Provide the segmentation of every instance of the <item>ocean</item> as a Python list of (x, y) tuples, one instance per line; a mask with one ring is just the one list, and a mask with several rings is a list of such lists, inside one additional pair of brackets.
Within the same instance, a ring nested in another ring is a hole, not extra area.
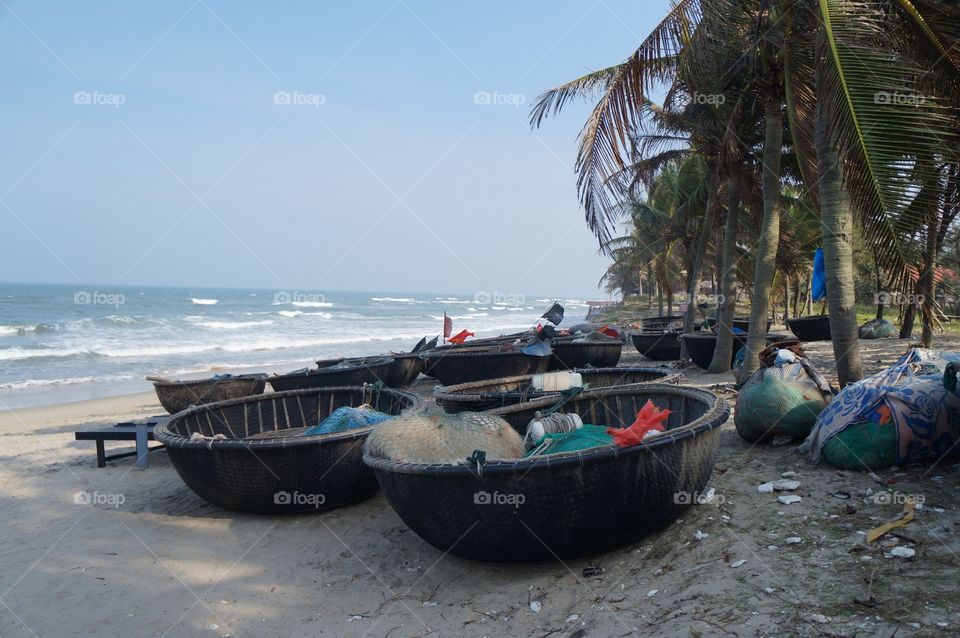
[[(444, 311), (452, 318), (454, 333), (466, 328), (481, 337), (528, 329), (553, 302), (552, 298), (511, 294), (430, 294), (285, 290), (201, 289), (184, 288), (0, 284), (0, 410), (45, 405), (151, 390), (147, 375), (189, 378), (213, 372), (280, 372), (311, 366), (316, 359), (410, 350), (422, 336), (431, 338), (442, 333)], [(559, 299), (566, 310), (565, 322), (582, 320), (588, 308), (581, 299)]]

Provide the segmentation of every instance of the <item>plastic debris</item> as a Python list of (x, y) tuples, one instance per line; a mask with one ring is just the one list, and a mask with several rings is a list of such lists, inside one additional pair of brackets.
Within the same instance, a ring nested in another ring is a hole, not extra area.
[(705, 538), (709, 537), (709, 533), (705, 533), (698, 529), (694, 534), (694, 536), (695, 540), (700, 541), (704, 540)]
[(791, 495), (784, 495), (778, 496), (778, 500), (781, 504), (785, 505), (789, 505), (795, 503), (801, 502), (802, 498), (797, 495), (789, 494)]
[(866, 532), (866, 539), (868, 543), (874, 542), (893, 529), (897, 528), (904, 527), (915, 518), (914, 508), (915, 504), (913, 498), (908, 498), (904, 504), (903, 513), (900, 517)]
[(789, 537), (785, 539), (786, 543), (791, 545), (796, 544), (800, 544), (803, 542), (801, 538), (796, 536), (792, 536), (794, 537)]
[(576, 622), (580, 618), (578, 614), (570, 614), (566, 619), (566, 623)]
[(731, 563), (730, 566), (732, 568), (738, 568), (745, 564), (747, 561), (744, 559), (740, 559)]
[(655, 596), (658, 592), (660, 590), (656, 589), (651, 589), (646, 594), (648, 598), (651, 597)]
[(539, 614), (542, 608), (542, 604), (539, 601), (535, 600), (530, 602), (530, 608), (534, 613)]

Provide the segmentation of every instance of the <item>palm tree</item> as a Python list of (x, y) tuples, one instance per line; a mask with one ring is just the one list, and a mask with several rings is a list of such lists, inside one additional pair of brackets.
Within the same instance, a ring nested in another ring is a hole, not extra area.
[[(912, 211), (934, 209), (944, 190), (918, 187), (933, 182), (926, 158), (938, 158), (940, 164), (956, 166), (960, 67), (960, 6), (931, 0), (769, 0), (751, 2), (680, 0), (626, 62), (588, 75), (544, 93), (534, 106), (530, 120), (534, 127), (574, 97), (600, 91), (600, 98), (581, 134), (577, 160), (578, 188), (588, 224), (603, 241), (616, 221), (617, 189), (609, 189), (608, 178), (624, 169), (629, 134), (646, 115), (646, 94), (656, 83), (673, 82), (728, 47), (745, 48), (737, 38), (724, 38), (748, 9), (756, 16), (767, 15), (784, 28), (771, 31), (782, 56), (784, 98), (792, 143), (802, 178), (821, 214), (824, 248), (829, 272), (828, 301), (834, 349), (841, 385), (861, 378), (853, 297), (851, 237), (856, 219), (881, 264), (905, 282), (909, 273), (911, 246), (902, 229), (913, 224)], [(766, 232), (774, 229), (772, 193), (775, 167), (768, 167)], [(775, 127), (774, 100), (765, 111), (770, 130)], [(768, 261), (772, 237), (768, 237), (761, 260)], [(778, 71), (776, 66), (763, 69), (766, 81)], [(768, 290), (764, 269), (756, 284)]]

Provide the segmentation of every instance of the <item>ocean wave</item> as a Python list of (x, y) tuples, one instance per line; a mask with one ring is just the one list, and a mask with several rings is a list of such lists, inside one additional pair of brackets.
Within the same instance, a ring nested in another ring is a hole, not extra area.
[(82, 348), (65, 348), (61, 349), (49, 348), (42, 348), (32, 349), (17, 347), (0, 349), (0, 361), (19, 361), (40, 358), (61, 358), (86, 355), (90, 354), (90, 351)]
[(97, 382), (96, 377), (74, 377), (76, 378), (52, 379), (30, 379), (14, 382), (0, 383), (0, 392), (20, 390), (31, 388), (49, 387), (53, 386), (74, 385)]
[(301, 301), (293, 301), (291, 305), (299, 307), (306, 307), (310, 308), (317, 307), (332, 307), (334, 303), (330, 302)]
[(242, 321), (238, 322), (220, 321), (200, 321), (195, 324), (200, 327), (216, 330), (231, 330), (272, 324), (273, 320), (262, 320), (260, 321)]
[(218, 299), (204, 298), (191, 298), (191, 303), (198, 305), (216, 305), (219, 301)]
[[(489, 313), (483, 312), (477, 312), (472, 314), (464, 315), (447, 315), (448, 318), (455, 320), (466, 320), (473, 319), (490, 316)], [(442, 316), (432, 315), (428, 315), (429, 318), (434, 320), (441, 321), (445, 318)]]
[(406, 303), (413, 302), (416, 300), (412, 298), (405, 298), (383, 297), (371, 297), (369, 300), (379, 302), (391, 302)]
[(328, 320), (334, 316), (330, 313), (324, 312), (306, 312), (299, 310), (281, 310), (276, 314), (289, 318), (294, 318), (300, 316), (318, 316)]

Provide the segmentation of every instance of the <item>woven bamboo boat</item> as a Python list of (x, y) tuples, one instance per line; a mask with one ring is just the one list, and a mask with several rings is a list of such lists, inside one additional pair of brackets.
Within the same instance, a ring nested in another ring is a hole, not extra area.
[(684, 320), (686, 315), (668, 315), (664, 316), (641, 318), (641, 330), (650, 330), (661, 331), (666, 330), (669, 324)]
[(394, 360), (391, 365), (384, 380), (387, 386), (394, 388), (399, 388), (404, 387), (410, 384), (418, 377), (424, 366), (424, 361), (416, 351), (411, 353), (395, 354), (388, 355)]
[(264, 392), (267, 375), (258, 373), (225, 377), (217, 377), (185, 381), (152, 379), (157, 397), (164, 409), (171, 414), (177, 413), (191, 406), (260, 394)]
[(787, 326), (796, 337), (802, 341), (827, 341), (831, 340), (831, 333), (828, 315), (816, 315), (812, 316), (799, 317), (786, 320)]
[[(154, 437), (166, 447), (169, 457), (184, 483), (204, 500), (227, 509), (257, 513), (266, 513), (323, 510), (362, 500), (376, 492), (376, 481), (361, 459), (363, 443), (373, 426), (325, 436), (302, 436), (302, 429), (315, 425), (338, 407), (368, 404), (377, 410), (394, 415), (407, 408), (422, 407), (422, 401), (414, 395), (394, 389), (352, 386), (288, 391), (237, 399), (191, 408), (155, 425)], [(208, 439), (190, 439), (195, 432)]]
[[(634, 543), (674, 522), (704, 490), (711, 474), (720, 439), (719, 426), (729, 418), (728, 404), (706, 391), (687, 387), (652, 384), (634, 388), (610, 388), (587, 391), (562, 406), (561, 411), (579, 413), (585, 422), (613, 427), (629, 425), (646, 400), (671, 410), (667, 432), (644, 444), (623, 448), (614, 446), (508, 461), (491, 461), (479, 466), (403, 464), (364, 453), (364, 462), (372, 468), (390, 505), (414, 532), (437, 549), (463, 558), (499, 562), (524, 562), (566, 559), (596, 554)], [(492, 411), (501, 414), (511, 412), (532, 418), (535, 408), (523, 404)]]
[[(685, 333), (681, 338), (686, 342), (687, 350), (691, 360), (699, 367), (706, 370), (712, 361), (717, 341), (717, 334), (708, 332)], [(747, 334), (734, 334), (730, 368), (732, 368), (736, 359), (737, 351), (746, 346)], [(771, 333), (766, 335), (766, 344), (789, 339), (785, 335)]]
[(367, 358), (337, 359), (319, 361), (316, 369), (309, 370), (305, 369), (284, 374), (271, 376), (268, 380), (275, 391), (282, 391), (311, 388), (358, 385), (385, 380), (394, 360), (388, 356)]
[(638, 352), (646, 358), (659, 361), (676, 360), (680, 358), (681, 350), (681, 344), (679, 340), (679, 333), (658, 331), (644, 331), (631, 334), (631, 339)]
[(559, 337), (551, 340), (551, 345), (553, 352), (550, 369), (555, 370), (591, 367), (602, 368), (616, 367), (620, 360), (624, 343), (618, 339), (611, 339), (607, 341), (578, 341), (572, 337)]
[[(536, 391), (531, 388), (532, 375), (519, 376), (473, 382), (436, 388), (433, 393), (434, 400), (448, 413), (457, 413), (463, 411), (484, 411), (512, 405), (549, 396), (556, 396), (561, 393)], [(621, 368), (598, 368), (576, 369), (572, 371), (581, 374), (584, 384), (591, 390), (603, 387), (631, 387), (638, 384), (659, 383), (677, 383), (682, 376), (671, 369), (644, 367), (623, 367)]]
[(444, 385), (453, 385), (473, 381), (538, 373), (547, 371), (552, 355), (537, 356), (524, 353), (521, 348), (504, 344), (499, 346), (448, 346), (435, 349), (419, 355), (425, 360), (424, 373), (437, 379)]
[[(741, 330), (745, 333), (749, 331), (749, 327), (750, 321), (749, 317), (744, 317), (740, 318), (735, 318), (732, 324), (733, 328)], [(769, 331), (773, 323), (771, 319), (768, 319), (766, 323), (766, 331)]]

